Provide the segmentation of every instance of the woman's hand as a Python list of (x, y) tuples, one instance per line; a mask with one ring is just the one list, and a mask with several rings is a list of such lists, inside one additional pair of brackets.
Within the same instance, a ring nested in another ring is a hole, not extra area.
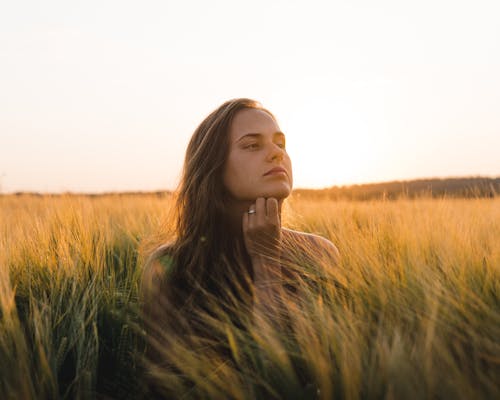
[(250, 256), (252, 261), (262, 257), (268, 260), (279, 260), (281, 253), (281, 228), (279, 216), (279, 208), (277, 198), (266, 198), (261, 197), (256, 199), (255, 204), (250, 206), (249, 212), (244, 212), (242, 224), (244, 240), (247, 251)]
[(256, 287), (264, 287), (273, 286), (281, 281), (281, 268), (280, 264), (281, 252), (281, 225), (279, 217), (279, 207), (277, 199), (273, 198), (257, 198), (256, 203), (250, 207), (250, 213), (246, 211), (243, 217), (243, 232), (245, 245), (252, 261), (254, 272), (254, 282)]
[(267, 320), (279, 325), (280, 321), (278, 317), (283, 290), (282, 286), (281, 255), (281, 225), (279, 217), (279, 205), (276, 198), (257, 198), (255, 205), (250, 206), (250, 213), (246, 212), (243, 216), (243, 233), (246, 248), (251, 258), (254, 275), (254, 293), (255, 297), (253, 313), (255, 319), (263, 328), (262, 321)]

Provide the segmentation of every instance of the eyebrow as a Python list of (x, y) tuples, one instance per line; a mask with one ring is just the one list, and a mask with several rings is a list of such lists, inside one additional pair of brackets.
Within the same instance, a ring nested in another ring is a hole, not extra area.
[[(244, 139), (250, 137), (257, 137), (264, 136), (260, 133), (249, 133), (240, 137), (236, 142), (239, 142)], [(273, 137), (278, 136), (285, 138), (285, 134), (282, 132), (278, 131), (278, 132), (273, 133)]]

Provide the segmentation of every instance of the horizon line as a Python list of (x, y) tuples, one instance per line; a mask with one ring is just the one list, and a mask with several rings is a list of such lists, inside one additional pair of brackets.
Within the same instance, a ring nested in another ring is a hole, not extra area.
[[(161, 194), (159, 193), (170, 194), (175, 193), (176, 189), (159, 189), (155, 190), (125, 190), (121, 191), (117, 190), (105, 191), (59, 191), (49, 192), (24, 190), (5, 192), (0, 192), (0, 196), (7, 195), (29, 195), (48, 196), (71, 195), (93, 196), (116, 195), (125, 195), (129, 194), (133, 195), (146, 194)], [(500, 175), (495, 175), (491, 176), (485, 175), (467, 175), (465, 176), (429, 177), (412, 178), (404, 179), (398, 179), (379, 181), (369, 182), (327, 186), (319, 188), (309, 187), (298, 187), (292, 189), (292, 193), (295, 191), (321, 191), (336, 188), (347, 188), (357, 186), (376, 185), (392, 183), (402, 183), (422, 181), (433, 181), (475, 179), (489, 179), (493, 180), (500, 179)]]

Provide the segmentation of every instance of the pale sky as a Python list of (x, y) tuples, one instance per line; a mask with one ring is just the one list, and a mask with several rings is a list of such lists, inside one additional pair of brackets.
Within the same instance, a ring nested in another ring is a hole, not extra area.
[(200, 121), (226, 99), (251, 96), (275, 114), (285, 135), (293, 166), (295, 187), (327, 187), (335, 185), (427, 177), (473, 176), (500, 176), (500, 0), (368, 1), (271, 0), (151, 1), (15, 1), (0, 2), (0, 191), (85, 192), (174, 189), (178, 181), (187, 142)]

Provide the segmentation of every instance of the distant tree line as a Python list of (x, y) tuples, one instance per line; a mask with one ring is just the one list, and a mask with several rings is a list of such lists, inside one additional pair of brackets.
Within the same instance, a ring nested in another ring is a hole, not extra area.
[(335, 186), (323, 189), (297, 189), (293, 191), (294, 196), (303, 197), (312, 197), (316, 198), (321, 197), (334, 200), (362, 200), (385, 199), (391, 200), (401, 198), (433, 197), (436, 198), (446, 197), (459, 198), (492, 198), (500, 195), (500, 177), (495, 178), (475, 177), (467, 177), (465, 178), (427, 179), (421, 179), (405, 181), (395, 181), (367, 184), (362, 184), (343, 186)]
[[(461, 177), (463, 178), (427, 179), (422, 179), (403, 181), (393, 181), (377, 183), (342, 186), (335, 186), (323, 189), (293, 189), (293, 196), (308, 198), (325, 198), (333, 200), (365, 200), (384, 199), (391, 200), (401, 198), (434, 197), (471, 198), (491, 198), (500, 196), (500, 177), (493, 178), (479, 177)], [(130, 196), (155, 195), (159, 197), (167, 197), (171, 195), (172, 191), (163, 191), (145, 192), (137, 191), (135, 192), (113, 192), (94, 194), (69, 192), (57, 194), (44, 194), (29, 192), (18, 192), (13, 195), (49, 196), (82, 195), (91, 197), (112, 196)]]

